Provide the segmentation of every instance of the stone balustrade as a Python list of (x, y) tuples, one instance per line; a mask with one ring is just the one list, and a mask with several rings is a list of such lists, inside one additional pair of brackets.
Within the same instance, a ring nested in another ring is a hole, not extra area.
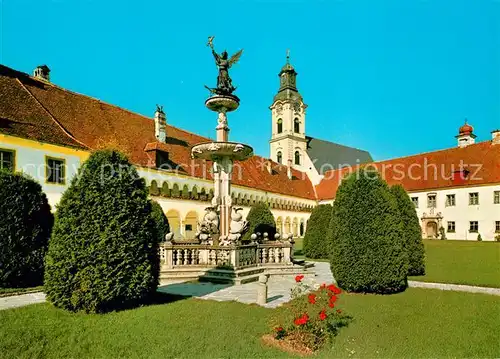
[(160, 244), (159, 250), (161, 265), (169, 269), (181, 267), (196, 266), (208, 268), (228, 268), (241, 269), (260, 266), (271, 265), (292, 265), (293, 244), (288, 241), (266, 241), (262, 243), (256, 243), (245, 245), (221, 246), (205, 245), (194, 243), (176, 243), (168, 242)]

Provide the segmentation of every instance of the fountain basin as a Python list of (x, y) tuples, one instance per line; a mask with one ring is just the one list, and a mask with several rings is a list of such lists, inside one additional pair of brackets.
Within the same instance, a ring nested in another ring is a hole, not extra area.
[(253, 155), (253, 148), (247, 145), (239, 143), (231, 142), (215, 142), (211, 142), (201, 143), (194, 146), (191, 151), (191, 156), (196, 159), (215, 160), (225, 157), (240, 161), (248, 158)]
[(206, 107), (213, 111), (220, 112), (229, 112), (233, 111), (237, 109), (239, 105), (239, 98), (233, 95), (214, 95), (206, 100), (205, 103)]

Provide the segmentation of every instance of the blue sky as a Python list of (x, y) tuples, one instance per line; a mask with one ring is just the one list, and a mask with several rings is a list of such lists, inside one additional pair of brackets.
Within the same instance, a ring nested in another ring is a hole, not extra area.
[(246, 142), (253, 146), (257, 154), (267, 156), (271, 127), (269, 106), (278, 87), (278, 73), (285, 60), (286, 49), (291, 49), (291, 61), (298, 73), (298, 88), (309, 106), (307, 114), (307, 135), (367, 150), (378, 160), (456, 146), (456, 132), (466, 116), (475, 128), (479, 140), (491, 139), (490, 131), (500, 127), (500, 1), (429, 0), (425, 1), (299, 1), (295, 0), (223, 1), (138, 1), (56, 0), (50, 1), (0, 0), (0, 63), (28, 73), (37, 65), (46, 64), (52, 69), (51, 80), (58, 85), (149, 116), (153, 115), (156, 103), (163, 104), (170, 124), (210, 137), (215, 135), (216, 116), (203, 106), (208, 93), (204, 85), (214, 86), (217, 73), (209, 49), (205, 46), (208, 35), (216, 35), (215, 46), (218, 51), (226, 49), (231, 53), (244, 48), (243, 56), (231, 73), (241, 103), (240, 110), (230, 114), (231, 140)]

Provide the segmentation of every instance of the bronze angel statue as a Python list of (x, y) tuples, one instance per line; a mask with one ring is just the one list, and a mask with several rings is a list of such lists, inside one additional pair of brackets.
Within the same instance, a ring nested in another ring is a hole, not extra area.
[(238, 61), (242, 54), (243, 50), (241, 50), (236, 53), (228, 59), (228, 55), (227, 51), (223, 51), (221, 54), (217, 54), (214, 49), (213, 45), (213, 41), (214, 37), (210, 36), (208, 41), (207, 46), (210, 46), (213, 55), (215, 59), (216, 64), (218, 68), (219, 72), (217, 80), (217, 87), (213, 89), (206, 86), (211, 92), (220, 95), (230, 95), (234, 92), (236, 88), (232, 85), (232, 81), (230, 77), (228, 71), (230, 67)]

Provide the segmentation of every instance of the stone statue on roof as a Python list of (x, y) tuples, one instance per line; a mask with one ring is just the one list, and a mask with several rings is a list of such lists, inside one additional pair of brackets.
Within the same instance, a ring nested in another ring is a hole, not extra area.
[(232, 85), (232, 81), (229, 75), (229, 68), (238, 61), (242, 54), (243, 50), (241, 50), (236, 53), (229, 58), (228, 59), (228, 54), (225, 50), (220, 54), (216, 53), (213, 46), (213, 42), (214, 36), (210, 36), (208, 40), (207, 45), (211, 48), (219, 73), (217, 79), (217, 88), (210, 88), (205, 86), (210, 92), (219, 95), (230, 95), (237, 89)]

